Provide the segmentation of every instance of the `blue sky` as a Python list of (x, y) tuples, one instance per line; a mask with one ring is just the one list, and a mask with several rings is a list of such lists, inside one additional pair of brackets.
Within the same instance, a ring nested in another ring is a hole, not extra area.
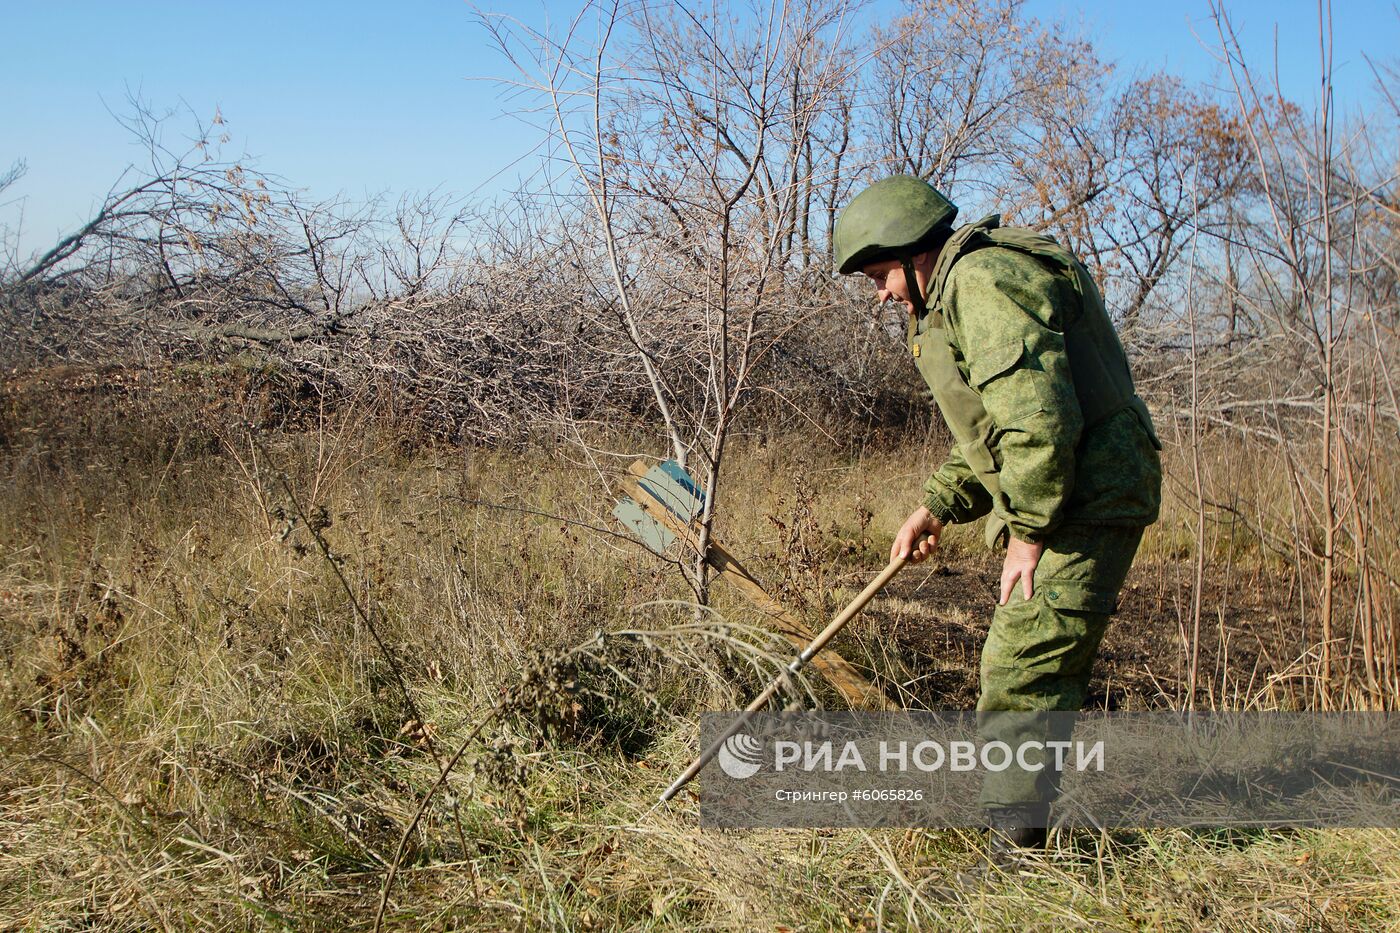
[[(532, 132), (507, 115), (498, 85), (480, 79), (509, 73), (463, 0), (414, 0), (397, 3), (244, 0), (234, 3), (67, 0), (0, 3), (8, 46), (0, 62), (0, 170), (22, 157), (30, 170), (0, 201), (0, 222), (13, 226), (22, 208), (25, 249), (43, 248), (87, 218), (121, 171), (142, 153), (110, 115), (125, 110), (128, 93), (137, 93), (161, 110), (186, 104), (205, 119), (219, 107), (233, 136), (225, 152), (253, 154), (259, 167), (321, 198), (341, 192), (351, 197), (437, 188), (456, 193), (491, 193), (514, 180), (524, 167), (511, 168), (536, 142)], [(1076, 3), (1065, 0), (1027, 0), (1029, 14), (1079, 27), (1126, 73), (1163, 68), (1200, 81), (1218, 77), (1214, 61), (1191, 31), (1213, 40), (1206, 0)], [(1228, 5), (1255, 65), (1270, 68), (1277, 36), (1283, 91), (1303, 103), (1314, 99), (1319, 75), (1315, 2), (1239, 0)], [(1335, 4), (1334, 21), (1339, 106), (1353, 110), (1373, 103), (1370, 70), (1361, 53), (1393, 62), (1400, 47), (1400, 18), (1389, 0), (1349, 0)], [(575, 5), (536, 3), (519, 6), (534, 21), (567, 19)], [(879, 0), (870, 15), (899, 7)]]

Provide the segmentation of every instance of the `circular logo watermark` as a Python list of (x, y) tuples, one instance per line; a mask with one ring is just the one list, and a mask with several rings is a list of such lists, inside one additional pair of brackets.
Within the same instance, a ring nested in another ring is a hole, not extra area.
[(743, 733), (737, 733), (725, 741), (718, 754), (719, 763), (724, 773), (733, 778), (742, 779), (751, 777), (761, 769), (761, 742), (750, 735)]

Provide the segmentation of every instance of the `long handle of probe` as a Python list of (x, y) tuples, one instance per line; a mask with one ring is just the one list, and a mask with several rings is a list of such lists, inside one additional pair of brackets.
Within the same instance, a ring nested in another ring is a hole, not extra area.
[(660, 797), (661, 802), (668, 802), (717, 755), (726, 740), (744, 728), (754, 714), (765, 706), (787, 680), (794, 676), (839, 633), (842, 628), (863, 609), (906, 563), (906, 558), (900, 557), (895, 559), (840, 612), (787, 667), (785, 674), (776, 678), (745, 709), (666, 790)]

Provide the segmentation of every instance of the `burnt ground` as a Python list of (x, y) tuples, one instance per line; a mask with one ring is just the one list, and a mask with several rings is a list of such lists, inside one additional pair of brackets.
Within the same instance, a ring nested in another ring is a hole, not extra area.
[[(866, 632), (885, 641), (882, 649), (912, 670), (907, 686), (887, 681), (881, 684), (892, 697), (902, 695), (907, 708), (973, 709), (978, 693), (978, 660), (995, 604), (1000, 561), (989, 553), (958, 558), (952, 565), (903, 573), (867, 611)], [(1295, 685), (1305, 641), (1299, 628), (1296, 604), (1290, 606), (1288, 581), (1274, 582), (1255, 571), (1243, 574), (1236, 568), (1208, 565), (1203, 587), (1196, 696), (1199, 704), (1237, 708), (1262, 701), (1278, 704)], [(1194, 565), (1188, 561), (1156, 561), (1139, 558), (1126, 584), (1094, 668), (1087, 709), (1136, 710), (1184, 706), (1187, 697), (1188, 656), (1185, 644), (1192, 632)]]

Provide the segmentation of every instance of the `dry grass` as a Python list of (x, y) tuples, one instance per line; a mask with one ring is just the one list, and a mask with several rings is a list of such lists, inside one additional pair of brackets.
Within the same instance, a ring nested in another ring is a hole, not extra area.
[[(979, 839), (963, 832), (877, 831), (699, 832), (693, 796), (659, 810), (651, 802), (693, 751), (695, 714), (736, 704), (759, 682), (764, 641), (746, 649), (720, 634), (745, 635), (743, 606), (719, 592), (711, 634), (700, 634), (671, 569), (635, 546), (584, 526), (607, 526), (606, 478), (624, 459), (559, 448), (509, 452), (406, 449), (351, 412), (305, 434), (261, 439), (193, 424), (177, 436), (134, 434), (130, 425), (89, 416), (74, 433), (12, 430), (0, 469), (12, 494), (0, 501), (0, 746), (0, 929), (357, 929), (371, 926), (387, 864), (444, 758), (493, 710), (499, 710), (411, 835), (384, 923), (391, 929), (967, 929), (1386, 929), (1400, 919), (1400, 834), (1389, 831), (1062, 833), (1042, 869), (951, 896), (943, 884), (974, 857)], [(756, 567), (784, 601), (819, 619), (876, 568), (931, 455), (916, 445), (853, 454), (814, 449), (798, 440), (739, 445), (719, 536)], [(922, 624), (932, 608), (914, 579), (854, 627), (839, 647), (900, 684), (921, 671), (889, 632)], [(1171, 589), (1187, 517), (1176, 504), (1148, 540), (1139, 584)], [(1286, 566), (1237, 528), (1223, 553), (1241, 566), (1235, 589)], [(548, 666), (601, 631), (652, 631), (652, 636), (612, 638), (603, 649)], [(960, 532), (949, 545), (951, 562), (976, 564), (976, 534)], [(979, 619), (967, 611), (944, 622), (975, 632)], [(605, 446), (622, 453), (647, 446), (624, 437)], [(336, 557), (322, 558), (308, 520)]]

